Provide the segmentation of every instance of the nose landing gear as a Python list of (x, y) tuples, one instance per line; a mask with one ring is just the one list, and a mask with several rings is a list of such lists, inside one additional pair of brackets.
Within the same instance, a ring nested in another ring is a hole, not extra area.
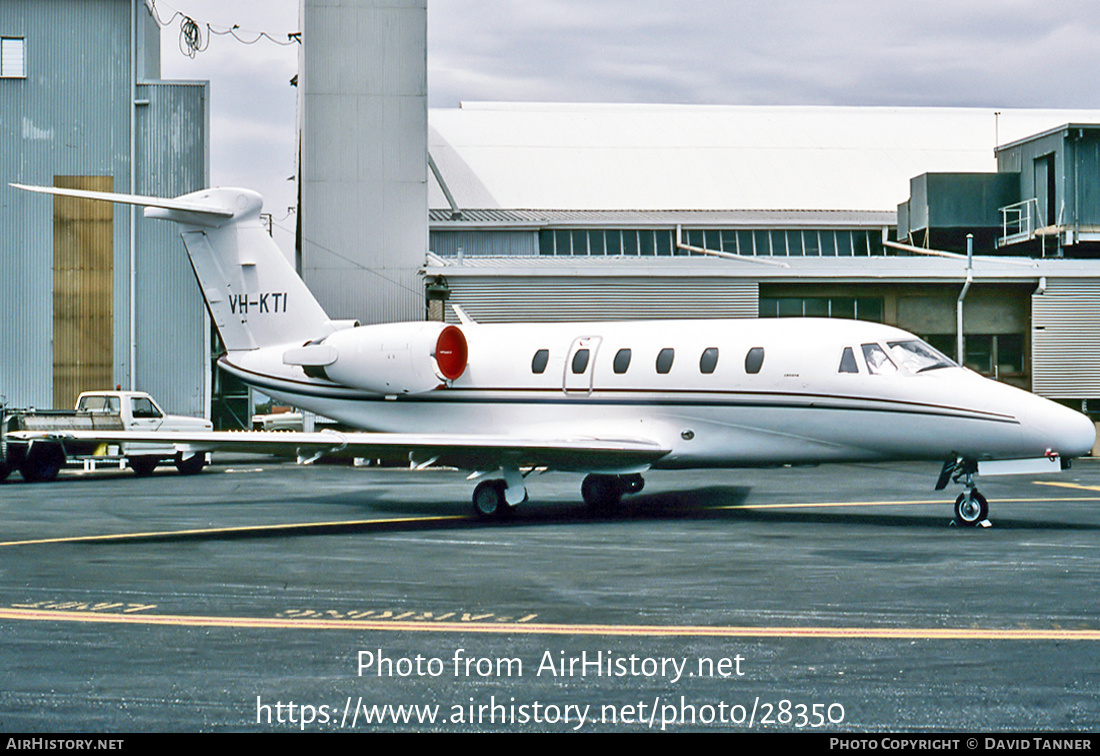
[(945, 461), (935, 490), (943, 490), (949, 481), (963, 484), (966, 490), (955, 501), (955, 523), (960, 526), (974, 527), (988, 520), (989, 506), (984, 496), (977, 490), (975, 480), (977, 469), (977, 461), (961, 458)]

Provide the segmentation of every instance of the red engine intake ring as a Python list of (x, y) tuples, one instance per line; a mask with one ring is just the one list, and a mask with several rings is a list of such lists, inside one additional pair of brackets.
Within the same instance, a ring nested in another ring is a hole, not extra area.
[(466, 369), (468, 357), (468, 346), (464, 334), (457, 326), (448, 325), (441, 331), (436, 343), (435, 358), (441, 376), (447, 380), (452, 381), (458, 379)]

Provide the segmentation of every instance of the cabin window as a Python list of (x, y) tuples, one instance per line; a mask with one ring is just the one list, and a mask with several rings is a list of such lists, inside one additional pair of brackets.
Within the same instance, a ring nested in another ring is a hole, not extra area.
[(874, 343), (861, 345), (866, 360), (869, 372), (876, 375), (889, 375), (897, 372), (897, 367), (880, 345)]
[(86, 412), (111, 413), (118, 414), (120, 410), (120, 405), (119, 398), (115, 396), (102, 396), (92, 395), (81, 398), (79, 405), (78, 410)]
[(666, 374), (670, 372), (674, 359), (674, 349), (670, 348), (664, 348), (659, 353), (656, 362), (656, 371), (660, 374)]
[(845, 347), (841, 358), (838, 372), (843, 373), (858, 373), (858, 366), (852, 347)]
[(758, 374), (761, 370), (765, 355), (763, 347), (754, 347), (749, 350), (745, 359), (745, 367), (746, 373), (753, 374)]
[(538, 349), (534, 355), (532, 362), (531, 369), (534, 374), (543, 374), (548, 364), (548, 358), (549, 354), (547, 349)]
[(160, 418), (161, 414), (147, 397), (136, 397), (131, 399), (131, 413), (133, 417), (137, 419), (150, 418)]
[(574, 374), (583, 374), (587, 368), (590, 356), (590, 349), (579, 349), (574, 354), (572, 361), (571, 369)]
[(711, 347), (704, 350), (700, 359), (700, 372), (704, 374), (711, 374), (715, 371), (718, 360), (719, 352), (718, 348)]
[(618, 351), (615, 356), (613, 362), (613, 369), (616, 374), (625, 374), (628, 370), (631, 358), (631, 349), (627, 348), (623, 348)]

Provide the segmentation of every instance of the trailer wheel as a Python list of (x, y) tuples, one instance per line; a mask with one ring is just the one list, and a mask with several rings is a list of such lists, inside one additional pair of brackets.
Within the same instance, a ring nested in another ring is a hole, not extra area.
[(178, 472), (183, 475), (192, 475), (200, 473), (206, 464), (206, 454), (201, 452), (185, 458), (182, 453), (177, 453), (174, 462)]
[(39, 442), (34, 444), (27, 453), (19, 469), (22, 476), (27, 482), (47, 482), (55, 479), (66, 460), (65, 454), (60, 444)]

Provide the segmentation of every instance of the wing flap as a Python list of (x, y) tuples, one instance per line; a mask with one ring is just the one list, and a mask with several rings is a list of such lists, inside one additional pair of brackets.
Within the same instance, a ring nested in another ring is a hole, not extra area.
[(553, 438), (528, 438), (486, 435), (373, 433), (358, 432), (214, 431), (183, 432), (97, 431), (36, 432), (21, 431), (9, 434), (9, 438), (18, 440), (93, 441), (103, 443), (145, 443), (170, 444), (183, 453), (223, 451), (262, 453), (311, 459), (321, 456), (361, 457), (391, 457), (396, 454), (409, 455), (410, 461), (430, 459), (432, 463), (469, 470), (495, 469), (505, 464), (522, 467), (535, 466), (564, 471), (598, 471), (643, 468), (669, 453), (669, 449), (645, 439)]

